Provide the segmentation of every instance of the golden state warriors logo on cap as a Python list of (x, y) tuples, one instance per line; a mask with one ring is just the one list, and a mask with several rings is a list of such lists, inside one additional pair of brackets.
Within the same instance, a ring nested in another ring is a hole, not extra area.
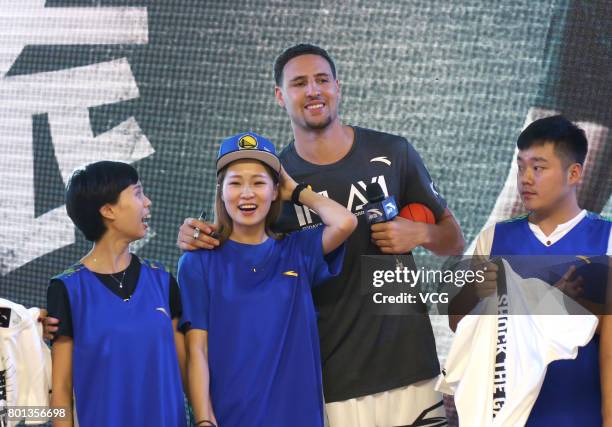
[(257, 139), (253, 136), (247, 134), (240, 138), (238, 142), (238, 145), (240, 149), (255, 149), (258, 147), (258, 143)]

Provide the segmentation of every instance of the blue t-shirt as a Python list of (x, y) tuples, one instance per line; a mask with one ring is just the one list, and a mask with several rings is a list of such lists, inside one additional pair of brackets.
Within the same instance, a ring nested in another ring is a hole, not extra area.
[(210, 373), (210, 389), (213, 408), (219, 424), (224, 427), (235, 427), (263, 425), (270, 427), (312, 427), (323, 426), (323, 398), (320, 354), (316, 315), (311, 294), (312, 287), (340, 273), (344, 254), (344, 245), (324, 258), (322, 248), (322, 226), (315, 229), (292, 233), (280, 240), (269, 238), (264, 243), (253, 245), (239, 243), (229, 240), (215, 250), (184, 253), (179, 262), (178, 278), (183, 300), (183, 317), (180, 324), (189, 322), (191, 327), (208, 331), (208, 361)]

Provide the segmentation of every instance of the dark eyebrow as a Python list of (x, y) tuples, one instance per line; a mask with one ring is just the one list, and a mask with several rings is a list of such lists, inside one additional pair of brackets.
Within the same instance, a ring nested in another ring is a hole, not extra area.
[[(331, 76), (327, 73), (323, 72), (319, 73), (316, 73), (314, 77), (316, 78), (325, 77), (329, 78)], [(303, 79), (304, 79), (308, 76), (303, 75), (299, 75), (291, 79), (290, 82), (294, 82)]]
[[(529, 159), (530, 160), (534, 162), (542, 162), (547, 163), (549, 162), (548, 159), (547, 159), (543, 157), (534, 157)], [(519, 155), (517, 155), (517, 161), (527, 161)]]

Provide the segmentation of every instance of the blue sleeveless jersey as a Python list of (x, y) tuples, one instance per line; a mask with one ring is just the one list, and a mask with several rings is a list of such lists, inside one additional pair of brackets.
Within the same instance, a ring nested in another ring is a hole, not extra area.
[[(526, 216), (496, 224), (490, 257), (512, 255), (540, 256), (530, 262), (518, 261), (512, 257), (508, 258), (514, 270), (523, 277), (537, 277), (552, 284), (566, 271), (569, 265), (579, 260), (577, 256), (597, 256), (606, 255), (612, 222), (592, 213), (588, 214), (557, 242), (548, 246), (539, 241), (530, 229)], [(595, 335), (588, 345), (580, 348), (576, 359), (554, 361), (549, 366), (540, 393), (528, 419), (527, 426), (583, 427), (602, 426), (601, 407), (601, 396), (599, 357), (599, 336)], [(602, 304), (606, 287), (585, 285), (585, 298)], [(555, 274), (549, 274), (556, 269)]]
[(78, 419), (81, 426), (126, 426), (149, 425), (173, 427), (186, 425), (184, 402), (169, 305), (169, 275), (160, 264), (142, 260), (140, 274), (133, 296), (126, 302), (108, 289), (94, 274), (80, 263), (56, 277), (64, 282), (70, 302), (74, 328), (73, 344), (73, 382)]

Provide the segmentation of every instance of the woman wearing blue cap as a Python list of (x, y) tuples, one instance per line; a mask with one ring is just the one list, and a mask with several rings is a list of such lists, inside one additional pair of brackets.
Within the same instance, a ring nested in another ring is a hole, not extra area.
[[(319, 345), (315, 311), (310, 290), (340, 272), (344, 253), (343, 243), (356, 227), (357, 218), (341, 205), (298, 184), (285, 173), (270, 141), (253, 132), (230, 137), (222, 142), (217, 162), (216, 213), (220, 245), (217, 249), (185, 253), (180, 259), (178, 276), (183, 300), (183, 316), (180, 323), (185, 327), (188, 358), (189, 394), (198, 426), (275, 426), (310, 427), (323, 426), (323, 397)], [(271, 231), (270, 226), (278, 217), (282, 200), (289, 200), (309, 208), (320, 216), (323, 226), (282, 236)]]

